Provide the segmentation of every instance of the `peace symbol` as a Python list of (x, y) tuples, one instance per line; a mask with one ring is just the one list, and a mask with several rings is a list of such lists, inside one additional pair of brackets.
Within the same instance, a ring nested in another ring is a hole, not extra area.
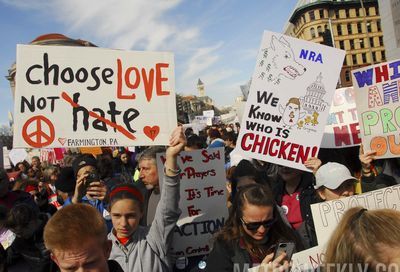
[[(54, 126), (49, 119), (41, 115), (37, 115), (39, 116), (34, 116), (27, 120), (24, 125), (22, 131), (22, 135), (24, 140), (31, 146), (36, 148), (40, 148), (49, 145), (53, 142), (55, 137), (55, 133)], [(32, 132), (28, 134), (28, 128), (31, 124), (36, 125), (36, 129)], [(43, 128), (48, 127), (49, 135), (42, 129), (42, 125)]]

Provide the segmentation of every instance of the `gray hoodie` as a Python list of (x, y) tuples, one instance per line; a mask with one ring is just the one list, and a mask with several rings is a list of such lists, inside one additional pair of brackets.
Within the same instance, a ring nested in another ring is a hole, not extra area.
[(175, 177), (169, 177), (165, 176), (162, 186), (160, 202), (157, 207), (154, 220), (150, 227), (139, 226), (129, 241), (125, 246), (120, 243), (112, 231), (108, 237), (113, 242), (110, 258), (118, 262), (125, 272), (140, 272), (163, 271), (168, 271), (172, 270), (168, 260), (168, 250), (171, 244), (172, 238), (176, 223), (181, 213), (179, 206), (180, 190), (179, 175)]

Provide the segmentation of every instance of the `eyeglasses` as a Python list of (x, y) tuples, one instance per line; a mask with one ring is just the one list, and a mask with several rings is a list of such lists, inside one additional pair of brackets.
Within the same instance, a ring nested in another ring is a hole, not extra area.
[(240, 219), (240, 220), (246, 227), (249, 231), (254, 231), (258, 230), (258, 228), (262, 225), (265, 229), (272, 227), (275, 222), (276, 222), (275, 218), (272, 218), (272, 219), (260, 222), (252, 222), (248, 223), (243, 220), (243, 218)]

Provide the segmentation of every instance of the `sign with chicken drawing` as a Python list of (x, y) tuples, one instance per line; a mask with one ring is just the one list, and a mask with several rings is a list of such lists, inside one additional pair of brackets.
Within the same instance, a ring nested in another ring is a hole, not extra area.
[(271, 32), (265, 31), (259, 52), (241, 127), (237, 147), (243, 155), (257, 159), (303, 170), (307, 170), (303, 163), (309, 158), (317, 156), (333, 96), (335, 91), (344, 57), (345, 51)]

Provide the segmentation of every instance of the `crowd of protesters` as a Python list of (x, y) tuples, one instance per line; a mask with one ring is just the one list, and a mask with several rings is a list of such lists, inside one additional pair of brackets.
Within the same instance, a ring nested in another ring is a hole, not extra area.
[[(400, 179), (398, 171), (400, 163), (398, 159), (374, 160), (374, 151), (364, 152), (362, 146), (335, 150), (321, 149), (317, 157), (309, 159), (305, 164), (310, 173), (266, 162), (244, 158), (235, 153), (236, 140), (240, 129), (239, 124), (208, 126), (204, 131), (195, 132), (191, 129), (176, 128), (172, 133), (169, 148), (156, 146), (137, 149), (133, 153), (125, 148), (104, 149), (102, 154), (95, 157), (89, 154), (65, 154), (64, 161), (54, 165), (33, 156), (30, 163), (24, 161), (15, 165), (14, 169), (0, 169), (0, 269), (11, 271), (235, 271), (243, 271), (247, 267), (265, 264), (268, 271), (288, 269), (290, 265), (285, 254), (273, 256), (278, 242), (293, 242), (297, 252), (318, 245), (310, 205), (366, 192), (397, 184)], [(179, 168), (176, 160), (179, 152), (223, 146), (225, 151), (226, 182), (229, 217), (222, 228), (214, 234), (213, 246), (209, 255), (188, 258), (184, 268), (175, 266), (177, 258), (169, 251), (176, 222), (180, 215), (179, 204)], [(351, 262), (355, 260), (374, 266), (379, 262), (370, 261), (370, 256), (383, 256), (389, 248), (396, 247), (399, 253), (400, 215), (396, 212), (352, 209), (344, 218), (328, 246), (327, 257), (329, 262)], [(156, 154), (166, 152), (165, 173), (161, 188), (157, 167)], [(390, 252), (390, 260), (399, 260), (399, 254)], [(385, 230), (378, 229), (379, 224), (387, 225), (387, 236)], [(375, 240), (381, 245), (371, 252)], [(336, 247), (346, 248), (338, 254)], [(386, 259), (377, 257), (381, 264)], [(379, 237), (394, 237), (387, 240)]]

